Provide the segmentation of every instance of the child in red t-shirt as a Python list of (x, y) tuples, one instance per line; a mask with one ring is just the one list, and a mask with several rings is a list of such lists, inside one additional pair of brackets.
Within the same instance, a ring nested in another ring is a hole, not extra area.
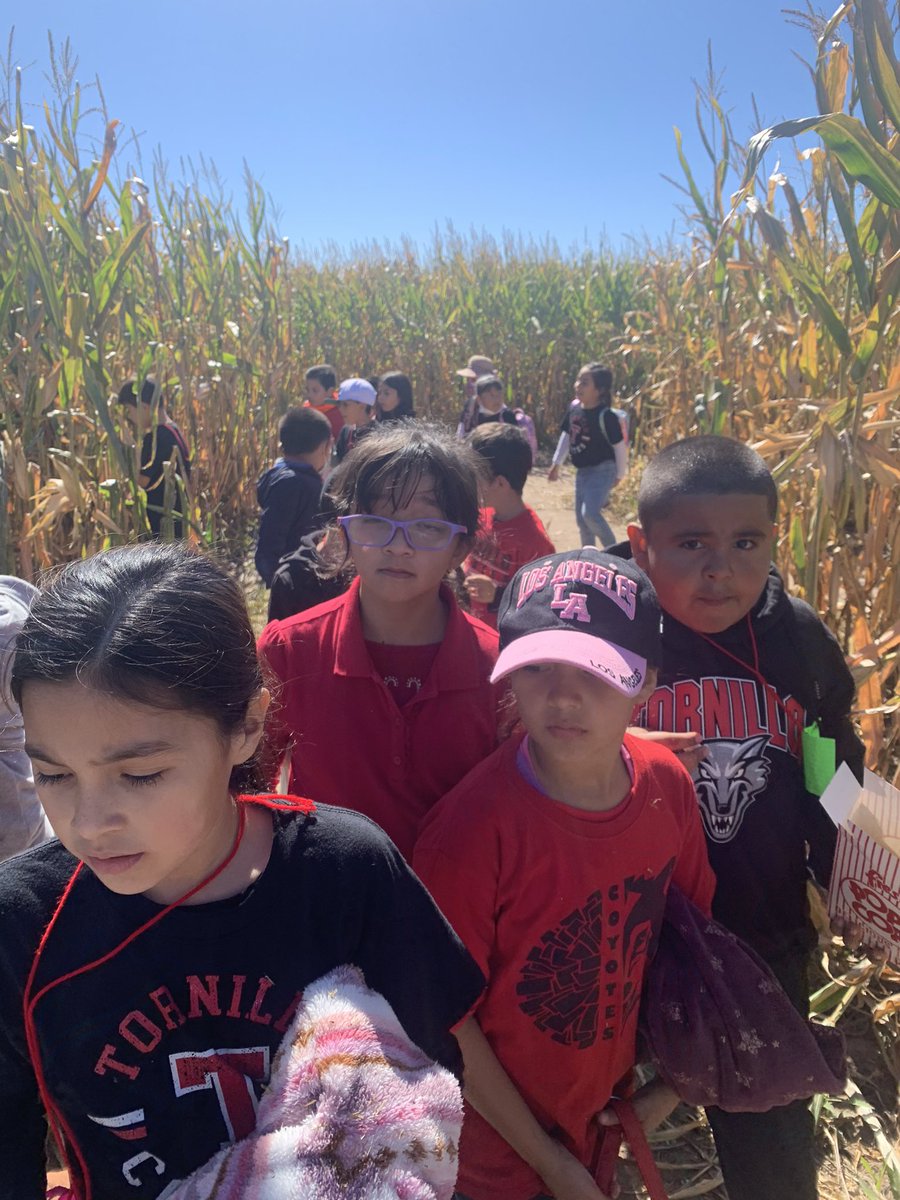
[(315, 409), (327, 417), (332, 431), (332, 436), (336, 441), (344, 425), (344, 419), (335, 400), (335, 392), (337, 385), (337, 376), (334, 368), (329, 364), (316, 364), (305, 372), (304, 396), (306, 405)]
[[(525, 566), (507, 588), (499, 616), (501, 653), (492, 678), (510, 677), (525, 735), (509, 740), (464, 779), (429, 815), (416, 846), (413, 865), (489, 980), (471, 1018), (456, 1031), (463, 1053), (468, 1104), (460, 1150), (459, 1195), (466, 1200), (530, 1200), (547, 1195), (601, 1200), (613, 1190), (612, 1167), (593, 1176), (605, 1127), (618, 1123), (606, 1106), (635, 1063), (637, 1018), (644, 977), (661, 924), (668, 886), (673, 882), (707, 914), (714, 887), (690, 776), (669, 752), (625, 733), (634, 706), (653, 691), (660, 654), (660, 609), (650, 581), (636, 566), (587, 547)], [(633, 1097), (638, 1116), (648, 1125), (658, 1122), (677, 1102), (671, 1088), (654, 1081)]]
[(351, 451), (331, 479), (328, 492), (340, 516), (327, 546), (341, 545), (357, 572), (353, 583), (343, 596), (265, 628), (259, 643), (260, 652), (282, 685), (274, 719), (266, 734), (273, 769), (290, 748), (290, 792), (321, 802), (337, 803), (364, 813), (381, 825), (405, 855), (410, 856), (421, 820), (431, 806), (496, 747), (497, 691), (489, 679), (497, 654), (497, 633), (461, 610), (444, 579), (470, 551), (478, 523), (478, 460), (468, 446), (411, 421), (374, 429)]
[(525, 436), (515, 425), (487, 424), (474, 429), (467, 440), (485, 461), (491, 477), (482, 485), (481, 525), (475, 547), (463, 565), (473, 614), (496, 629), (496, 616), (505, 587), (520, 566), (552, 553), (555, 549), (539, 517), (524, 501), (522, 495), (528, 475), (533, 465), (531, 449)]

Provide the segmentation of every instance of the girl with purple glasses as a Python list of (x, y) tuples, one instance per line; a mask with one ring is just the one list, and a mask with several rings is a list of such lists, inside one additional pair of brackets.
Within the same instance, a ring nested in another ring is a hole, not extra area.
[(328, 535), (329, 548), (339, 545), (343, 566), (349, 558), (357, 575), (346, 594), (289, 619), (269, 624), (261, 637), (259, 651), (281, 684), (275, 716), (267, 730), (267, 753), (272, 776), (290, 755), (289, 791), (322, 802), (340, 804), (366, 814), (386, 830), (405, 856), (411, 853), (420, 822), (431, 806), (496, 746), (497, 693), (488, 680), (497, 654), (496, 633), (460, 609), (446, 579), (470, 551), (478, 523), (478, 460), (470, 448), (431, 428), (409, 422), (374, 431), (350, 453), (329, 483), (337, 513), (337, 528)]

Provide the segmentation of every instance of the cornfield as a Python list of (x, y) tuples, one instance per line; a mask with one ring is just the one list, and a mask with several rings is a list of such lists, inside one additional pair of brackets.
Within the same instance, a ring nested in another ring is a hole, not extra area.
[[(134, 537), (146, 527), (135, 446), (111, 399), (126, 376), (158, 377), (196, 455), (190, 509), (192, 537), (241, 560), (255, 523), (254, 480), (272, 455), (276, 419), (300, 394), (304, 367), (326, 359), (347, 374), (402, 368), (413, 378), (419, 412), (450, 420), (459, 401), (453, 372), (474, 349), (492, 355), (501, 366), (511, 400), (533, 412), (541, 439), (550, 441), (580, 362), (606, 354), (614, 361), (623, 401), (633, 414), (637, 448), (643, 454), (691, 431), (723, 431), (750, 440), (770, 462), (782, 489), (782, 534), (777, 557), (790, 587), (820, 610), (852, 657), (870, 767), (896, 769), (900, 550), (897, 291), (900, 284), (900, 91), (890, 17), (883, 0), (853, 0), (825, 23), (807, 17), (816, 47), (810, 70), (818, 114), (763, 131), (745, 148), (735, 141), (712, 75), (698, 95), (697, 122), (709, 162), (705, 188), (678, 146), (690, 233), (687, 245), (617, 256), (602, 248), (562, 257), (554, 245), (438, 234), (426, 252), (406, 243), (302, 259), (277, 235), (266, 196), (248, 172), (243, 213), (226, 196), (211, 164), (201, 163), (176, 184), (158, 157), (144, 181), (128, 158), (138, 147), (117, 148), (121, 124), (105, 110), (102, 89), (76, 86), (72, 47), (49, 45), (54, 95), (28, 123), (23, 79), (8, 53), (0, 116), (0, 445), (3, 457), (0, 568), (30, 577), (43, 566)], [(764, 169), (778, 146), (800, 160), (797, 170)], [(812, 133), (814, 145), (797, 153), (790, 138)]]
[[(848, 653), (858, 685), (858, 713), (870, 767), (900, 782), (900, 490), (900, 80), (893, 36), (898, 14), (892, 0), (847, 0), (829, 20), (793, 13), (812, 33), (810, 115), (761, 131), (744, 147), (734, 137), (712, 69), (697, 95), (696, 119), (706, 158), (702, 172), (688, 162), (677, 130), (686, 243), (615, 254), (603, 246), (561, 256), (555, 244), (460, 235), (449, 227), (428, 247), (368, 245), (302, 258), (277, 233), (271, 203), (248, 171), (241, 210), (227, 197), (211, 163), (189, 164), (175, 181), (161, 157), (143, 170), (138, 147), (107, 109), (100, 84), (79, 88), (71, 45), (48, 46), (53, 95), (39, 106), (29, 99), (9, 46), (0, 94), (0, 569), (30, 578), (46, 566), (135, 538), (147, 527), (136, 447), (112, 399), (126, 377), (158, 377), (195, 456), (189, 510), (191, 537), (241, 564), (256, 526), (254, 480), (273, 455), (277, 418), (300, 397), (305, 367), (328, 360), (347, 376), (401, 368), (412, 377), (419, 413), (451, 421), (461, 398), (453, 372), (475, 351), (495, 358), (513, 402), (533, 413), (541, 441), (549, 447), (580, 363), (607, 356), (615, 367), (621, 403), (630, 411), (638, 457), (692, 432), (725, 432), (750, 441), (769, 462), (781, 488), (781, 533), (777, 560), (790, 588), (820, 611)], [(897, 1077), (899, 996), (883, 994), (869, 1005), (891, 1072)], [(849, 971), (821, 988), (821, 1013), (843, 1014), (868, 978)], [(885, 1167), (866, 1195), (886, 1179), (900, 1197), (900, 1166), (882, 1146)]]

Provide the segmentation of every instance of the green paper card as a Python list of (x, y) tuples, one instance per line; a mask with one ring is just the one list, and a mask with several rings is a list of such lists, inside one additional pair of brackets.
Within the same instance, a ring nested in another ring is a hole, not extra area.
[(813, 724), (804, 728), (802, 735), (802, 754), (805, 786), (808, 791), (817, 796), (821, 796), (836, 773), (836, 745), (834, 739), (821, 736), (817, 725)]

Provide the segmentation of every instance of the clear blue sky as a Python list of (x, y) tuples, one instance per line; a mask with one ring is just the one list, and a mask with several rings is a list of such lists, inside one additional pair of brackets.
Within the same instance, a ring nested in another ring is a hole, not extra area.
[(661, 237), (681, 229), (677, 194), (661, 175), (679, 176), (672, 126), (682, 127), (690, 160), (706, 179), (694, 127), (694, 79), (704, 78), (709, 40), (736, 131), (743, 140), (756, 130), (749, 98), (755, 95), (764, 124), (815, 111), (811, 81), (792, 51), (810, 59), (813, 47), (809, 36), (786, 21), (780, 0), (450, 0), (152, 0), (74, 4), (69, 0), (31, 1), (15, 16), (15, 60), (27, 68), (26, 96), (33, 104), (48, 94), (46, 33), (71, 38), (83, 84), (100, 75), (110, 113), (140, 134), (146, 172), (159, 145), (177, 175), (180, 156), (212, 158), (234, 196), (240, 195), (244, 158), (279, 207), (281, 234), (312, 247), (410, 236), (426, 242), (435, 224), (554, 237), (563, 248), (604, 235), (616, 246), (627, 235)]

